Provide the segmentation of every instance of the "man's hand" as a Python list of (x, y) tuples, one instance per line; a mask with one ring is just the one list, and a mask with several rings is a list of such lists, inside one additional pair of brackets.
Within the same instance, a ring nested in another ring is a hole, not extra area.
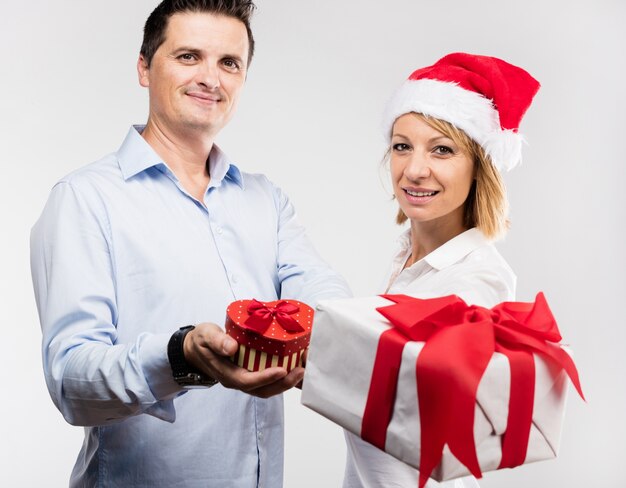
[(285, 368), (274, 367), (258, 372), (251, 372), (238, 366), (228, 359), (237, 352), (238, 343), (215, 324), (209, 323), (201, 323), (186, 335), (183, 347), (184, 354), (186, 361), (200, 371), (217, 380), (225, 387), (240, 390), (249, 394), (263, 398), (267, 398), (281, 393), (299, 384), (304, 376), (304, 369), (298, 366), (288, 373)]

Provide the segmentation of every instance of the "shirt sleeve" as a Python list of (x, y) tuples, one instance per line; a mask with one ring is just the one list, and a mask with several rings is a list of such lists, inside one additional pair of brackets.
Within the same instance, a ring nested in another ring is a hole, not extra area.
[(317, 253), (307, 235), (304, 228), (298, 221), (294, 207), (286, 195), (279, 188), (275, 188), (275, 197), (278, 213), (278, 277), (280, 285), (280, 297), (298, 299), (314, 307), (320, 299), (347, 298), (352, 296), (352, 292), (344, 279), (327, 264)]
[(63, 181), (55, 186), (40, 218), (31, 231), (31, 270), (43, 337), (42, 347), (45, 378), (52, 399), (67, 421), (74, 425), (106, 425), (144, 412), (170, 422), (175, 420), (173, 398), (182, 391), (172, 378), (166, 351), (169, 336), (161, 334), (141, 334), (131, 343), (119, 344), (116, 324), (118, 315), (113, 261), (107, 215), (96, 188), (82, 188), (82, 194), (71, 182)]

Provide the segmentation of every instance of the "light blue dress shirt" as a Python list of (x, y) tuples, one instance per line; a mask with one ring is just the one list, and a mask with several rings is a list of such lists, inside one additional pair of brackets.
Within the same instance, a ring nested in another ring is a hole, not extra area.
[(43, 335), (43, 358), (45, 377), (52, 399), (69, 424), (85, 426), (85, 440), (72, 474), (71, 487), (281, 487), (283, 472), (283, 396), (263, 400), (220, 386), (184, 391), (173, 381), (166, 350), (170, 335), (181, 326), (208, 321), (223, 325), (227, 304), (238, 299), (274, 300), (280, 297), (298, 299), (313, 305), (320, 299), (349, 296), (348, 285), (315, 253), (286, 196), (264, 176), (243, 173), (215, 146), (209, 156), (210, 183), (202, 203), (189, 195), (168, 167), (140, 135), (141, 126), (131, 128), (120, 150), (67, 176), (55, 185), (31, 236), (31, 269)]

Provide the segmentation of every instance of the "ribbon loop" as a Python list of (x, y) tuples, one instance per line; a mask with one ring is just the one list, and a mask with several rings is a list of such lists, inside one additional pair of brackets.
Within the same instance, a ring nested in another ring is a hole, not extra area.
[(304, 328), (291, 316), (301, 310), (297, 305), (284, 301), (280, 301), (274, 308), (253, 298), (247, 309), (249, 316), (244, 323), (247, 328), (256, 332), (262, 334), (268, 329), (274, 319), (287, 332), (292, 333), (303, 332)]

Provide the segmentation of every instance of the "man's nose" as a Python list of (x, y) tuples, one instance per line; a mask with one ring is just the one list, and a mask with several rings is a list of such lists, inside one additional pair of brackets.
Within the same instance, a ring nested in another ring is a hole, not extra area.
[(219, 68), (215, 62), (207, 61), (199, 65), (198, 78), (198, 82), (202, 85), (206, 86), (210, 90), (216, 89), (220, 87), (220, 73)]

